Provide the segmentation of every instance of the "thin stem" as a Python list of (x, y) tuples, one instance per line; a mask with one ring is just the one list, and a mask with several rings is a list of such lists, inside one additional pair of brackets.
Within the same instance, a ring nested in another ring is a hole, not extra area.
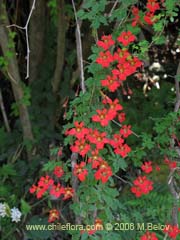
[(115, 174), (112, 176), (114, 176), (120, 180), (125, 183), (128, 183), (131, 187), (132, 185), (132, 183), (128, 181), (127, 181)]
[(4, 122), (7, 132), (10, 132), (11, 131), (8, 119), (5, 109), (3, 98), (1, 88), (0, 91), (0, 106), (3, 117)]
[(82, 47), (81, 34), (80, 27), (81, 23), (78, 19), (77, 17), (77, 13), (75, 5), (74, 0), (72, 0), (72, 4), (74, 12), (75, 19), (76, 23), (76, 40), (77, 50), (78, 64), (80, 69), (81, 81), (81, 88), (83, 93), (85, 93), (86, 92), (84, 76), (83, 58), (82, 51)]
[[(117, 126), (122, 127), (122, 125), (116, 121), (114, 120), (111, 121), (114, 122)], [(132, 131), (132, 134), (139, 138), (140, 136), (135, 133), (136, 132)]]
[(24, 27), (14, 24), (9, 25), (7, 26), (8, 28), (11, 27), (15, 27), (19, 29), (25, 30), (26, 42), (26, 49), (27, 47), (26, 56), (26, 77), (24, 78), (28, 79), (29, 77), (29, 69), (30, 59), (29, 61), (30, 55), (29, 39), (28, 32), (28, 28), (29, 24), (33, 11), (35, 8), (36, 0), (34, 0), (32, 4), (30, 12), (28, 16), (28, 18)]

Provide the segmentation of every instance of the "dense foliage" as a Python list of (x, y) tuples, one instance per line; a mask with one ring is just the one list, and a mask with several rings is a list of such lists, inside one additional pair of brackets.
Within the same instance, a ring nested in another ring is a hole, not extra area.
[[(180, 27), (179, 14), (180, 4), (178, 0), (109, 1), (105, 0), (63, 1), (50, 0), (28, 1), (0, 1), (0, 45), (1, 49), (0, 64), (0, 105), (1, 109), (0, 128), (0, 221), (1, 239), (26, 239), (30, 240), (49, 239), (120, 239), (124, 240), (169, 239), (179, 239), (180, 235), (179, 223), (180, 219), (180, 207), (179, 203), (180, 193), (180, 133), (180, 91), (179, 87), (180, 73)], [(58, 227), (67, 226), (63, 229)]]

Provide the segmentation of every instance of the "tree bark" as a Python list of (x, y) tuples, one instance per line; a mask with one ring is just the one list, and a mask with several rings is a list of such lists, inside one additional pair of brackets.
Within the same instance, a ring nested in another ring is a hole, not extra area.
[(58, 0), (58, 29), (57, 44), (57, 48), (56, 65), (52, 82), (53, 92), (55, 95), (55, 97), (57, 97), (60, 83), (62, 77), (62, 73), (64, 62), (65, 44), (66, 26), (65, 15), (64, 11), (65, 3), (64, 5), (64, 0)]
[[(36, 3), (35, 9), (31, 17), (30, 26), (29, 38), (30, 42), (30, 73), (29, 82), (31, 83), (38, 78), (39, 68), (41, 65), (43, 60), (45, 49), (45, 29), (46, 23), (45, 25), (46, 17), (46, 7), (47, 1), (45, 0), (37, 0)], [(32, 5), (33, 1), (33, 0), (30, 1), (30, 6)]]
[[(10, 80), (14, 96), (19, 108), (19, 114), (23, 132), (23, 137), (25, 141), (33, 142), (33, 136), (31, 124), (28, 110), (26, 105), (22, 101), (24, 94), (23, 88), (21, 83), (21, 79), (19, 71), (18, 64), (16, 56), (15, 48), (11, 46), (10, 50), (8, 45), (9, 41), (9, 34), (11, 30), (7, 27), (9, 24), (9, 22), (5, 6), (5, 5), (2, 0), (0, 3), (0, 45), (2, 49), (3, 54), (6, 60), (6, 55), (8, 51), (10, 51), (12, 55), (12, 56), (8, 58), (8, 63), (7, 70), (6, 70)], [(27, 150), (28, 156), (30, 159), (31, 155), (29, 150)]]

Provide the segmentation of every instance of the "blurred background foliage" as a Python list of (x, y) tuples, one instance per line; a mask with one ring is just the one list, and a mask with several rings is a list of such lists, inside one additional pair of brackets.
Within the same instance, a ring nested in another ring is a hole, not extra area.
[[(26, 79), (26, 46), (25, 32), (15, 27), (9, 28), (8, 41), (8, 50), (5, 55), (3, 48), (3, 40), (0, 30), (0, 88), (2, 95), (2, 100), (9, 125), (9, 129), (0, 113), (0, 202), (5, 201), (12, 205), (18, 205), (24, 213), (25, 217), (18, 227), (7, 221), (2, 221), (2, 239), (70, 239), (70, 236), (65, 233), (34, 231), (26, 233), (22, 225), (26, 223), (41, 224), (48, 222), (45, 217), (48, 211), (47, 205), (51, 206), (50, 200), (44, 200), (36, 205), (33, 198), (27, 191), (43, 172), (42, 167), (50, 162), (57, 161), (56, 149), (64, 145), (64, 137), (63, 133), (64, 125), (71, 126), (74, 106), (78, 106), (77, 111), (84, 112), (91, 95), (79, 96), (80, 88), (80, 70), (77, 63), (75, 29), (76, 25), (71, 1), (38, 0), (30, 21), (29, 29), (30, 51), (30, 77)], [(127, 118), (126, 123), (131, 124), (133, 129), (140, 137), (132, 136), (127, 140), (133, 151), (117, 170), (117, 174), (130, 181), (140, 172), (139, 168), (143, 161), (152, 161), (160, 166), (161, 170), (158, 174), (154, 173), (153, 180), (157, 183), (155, 191), (146, 196), (142, 200), (136, 201), (130, 192), (127, 184), (115, 179), (109, 191), (112, 195), (113, 184), (120, 192), (120, 196), (114, 195), (117, 201), (113, 210), (116, 214), (112, 216), (110, 211), (101, 214), (109, 215), (110, 220), (126, 222), (146, 222), (163, 223), (169, 218), (173, 200), (167, 186), (168, 169), (162, 162), (163, 157), (170, 152), (168, 148), (171, 132), (165, 131), (172, 126), (173, 118), (170, 114), (174, 108), (176, 93), (175, 95), (174, 79), (180, 58), (179, 37), (180, 24), (179, 17), (180, 12), (178, 1), (165, 0), (167, 10), (165, 17), (159, 13), (159, 22), (149, 29), (135, 28), (131, 31), (139, 36), (139, 42), (132, 51), (143, 58), (145, 69), (141, 72), (136, 74), (129, 78), (117, 95), (124, 108)], [(97, 55), (96, 42), (103, 34), (112, 34), (116, 35), (126, 27), (130, 27), (126, 22), (131, 6), (136, 5), (143, 11), (145, 7), (146, 1), (131, 0), (127, 1), (117, 1), (117, 5), (113, 8), (115, 1), (76, 0), (77, 15), (80, 20), (85, 75), (89, 89), (94, 88), (94, 92), (98, 91), (98, 82), (94, 83), (96, 77), (99, 70), (92, 65)], [(33, 1), (13, 0), (0, 1), (5, 5), (5, 12), (0, 7), (0, 28), (4, 27), (2, 21), (7, 18), (9, 23), (24, 26), (27, 20)], [(103, 235), (101, 239), (109, 239), (111, 234), (112, 239), (136, 239), (141, 234), (131, 231), (127, 233), (109, 233), (108, 237)], [(16, 68), (20, 78), (17, 87), (24, 93), (18, 101), (16, 96), (11, 75), (15, 77), (12, 67)], [(20, 113), (22, 106), (28, 115), (32, 136), (26, 135), (26, 123)], [(74, 215), (70, 212), (69, 203), (64, 206), (64, 214), (68, 220), (74, 220)], [(63, 158), (65, 162), (70, 156), (69, 150), (65, 146)], [(108, 195), (106, 191), (102, 196), (108, 207)], [(179, 137), (179, 125), (178, 123), (175, 132)], [(92, 101), (99, 102), (94, 93)], [(156, 144), (162, 144), (162, 150), (158, 149)], [(93, 197), (96, 203), (96, 196), (90, 192), (90, 197)], [(163, 235), (159, 231), (159, 239), (163, 239)], [(10, 58), (12, 68), (8, 68)], [(83, 205), (81, 211), (86, 211), (86, 204), (83, 209)], [(74, 212), (78, 211), (74, 205)]]

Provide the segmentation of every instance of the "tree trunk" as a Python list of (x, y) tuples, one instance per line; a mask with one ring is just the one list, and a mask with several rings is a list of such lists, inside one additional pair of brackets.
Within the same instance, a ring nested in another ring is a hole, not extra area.
[[(9, 22), (5, 6), (1, 0), (0, 5), (0, 45), (2, 49), (3, 54), (6, 60), (6, 58), (7, 52), (10, 51), (12, 55), (12, 56), (7, 59), (8, 60), (7, 73), (12, 86), (14, 96), (19, 108), (19, 114), (23, 132), (23, 137), (25, 141), (32, 142), (33, 140), (33, 136), (31, 124), (27, 107), (22, 101), (24, 94), (19, 71), (18, 64), (16, 56), (15, 48), (11, 46), (10, 50), (8, 45), (9, 41), (9, 34), (11, 30), (7, 27), (9, 24)], [(30, 150), (27, 150), (28, 156), (30, 159), (31, 157)]]

